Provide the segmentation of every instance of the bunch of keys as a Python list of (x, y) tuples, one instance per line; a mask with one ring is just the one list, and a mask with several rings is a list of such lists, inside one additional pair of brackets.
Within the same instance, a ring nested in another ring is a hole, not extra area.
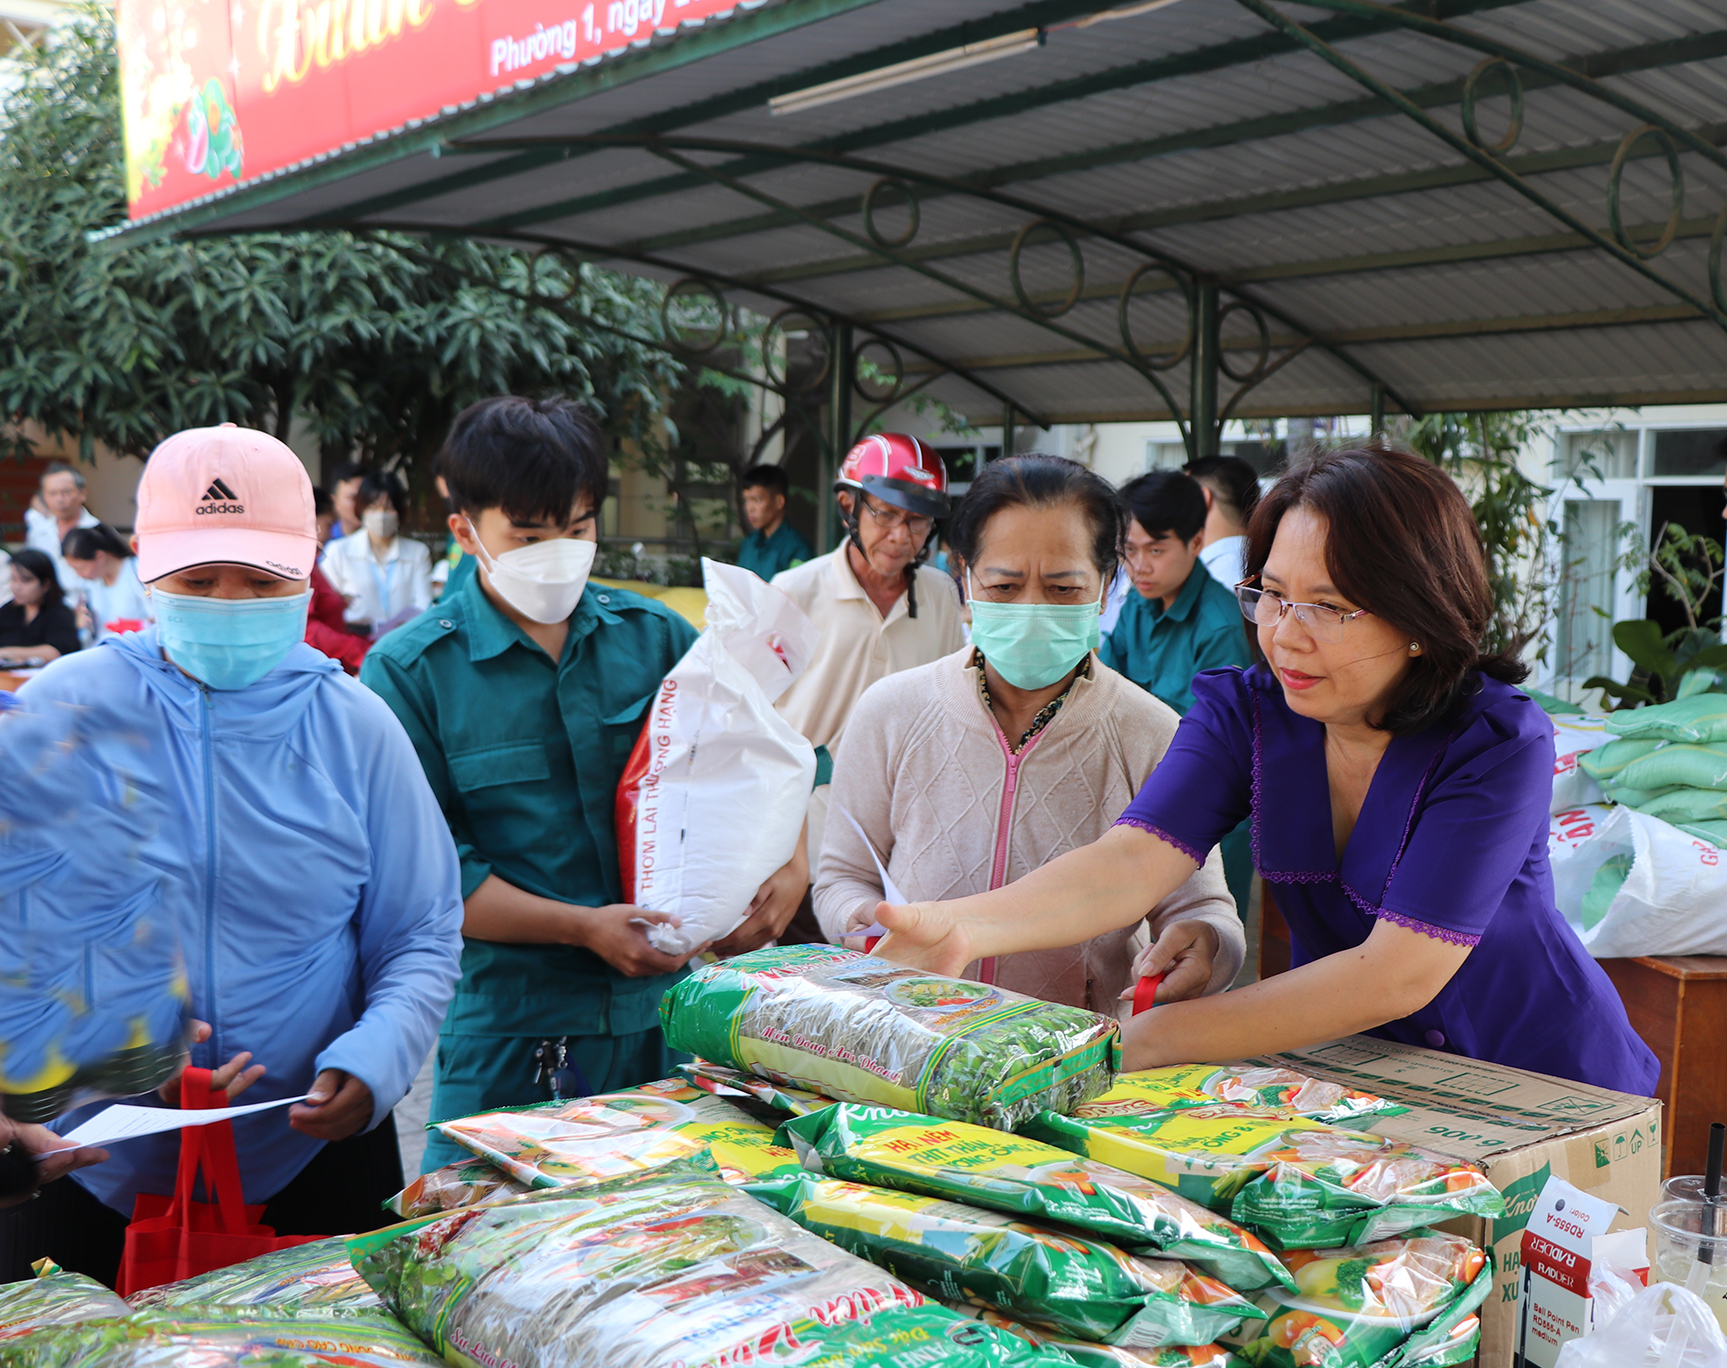
[(536, 1069), (533, 1082), (538, 1085), (549, 1082), (553, 1101), (561, 1101), (567, 1097), (578, 1098), (590, 1095), (592, 1090), (582, 1070), (568, 1059), (568, 1037), (542, 1040), (533, 1052)]

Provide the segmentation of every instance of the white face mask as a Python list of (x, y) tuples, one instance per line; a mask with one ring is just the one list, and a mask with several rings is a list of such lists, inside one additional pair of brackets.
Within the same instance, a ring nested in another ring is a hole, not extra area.
[(549, 539), (515, 549), (493, 558), (482, 544), (470, 519), (468, 523), (491, 587), (511, 606), (534, 622), (549, 625), (567, 620), (584, 591), (597, 551), (597, 542), (567, 538)]
[(362, 516), (362, 522), (366, 531), (372, 536), (382, 540), (389, 540), (396, 535), (399, 525), (399, 516), (394, 510), (369, 509)]

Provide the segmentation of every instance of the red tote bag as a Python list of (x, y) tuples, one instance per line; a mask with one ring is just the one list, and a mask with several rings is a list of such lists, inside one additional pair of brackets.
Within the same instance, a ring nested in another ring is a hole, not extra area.
[[(133, 1217), (127, 1230), (117, 1289), (124, 1296), (226, 1267), (263, 1254), (323, 1237), (317, 1236), (278, 1236), (260, 1221), (265, 1207), (245, 1205), (230, 1120), (181, 1129), (181, 1150), (175, 1189), (172, 1197), (141, 1193), (136, 1196)], [(224, 1090), (211, 1090), (209, 1069), (186, 1068), (179, 1082), (183, 1109), (210, 1109), (229, 1104)], [(214, 1203), (191, 1200), (199, 1169), (204, 1173), (206, 1195), (215, 1195)]]

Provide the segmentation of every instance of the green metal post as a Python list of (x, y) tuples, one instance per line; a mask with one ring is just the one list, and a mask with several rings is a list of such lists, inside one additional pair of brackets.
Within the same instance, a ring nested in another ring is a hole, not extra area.
[(1191, 360), (1191, 394), (1189, 418), (1193, 458), (1220, 455), (1220, 435), (1218, 391), (1220, 350), (1219, 289), (1215, 282), (1200, 282), (1196, 291), (1196, 321), (1194, 345)]
[[(830, 381), (828, 439), (821, 490), (830, 491), (839, 466), (852, 445), (852, 401), (855, 359), (852, 325), (839, 322), (830, 331)], [(828, 501), (828, 516), (822, 521), (823, 552), (839, 545), (842, 535), (837, 502), (830, 497)]]
[(1373, 436), (1381, 435), (1385, 429), (1386, 404), (1384, 386), (1376, 384), (1371, 387), (1370, 396), (1370, 429)]

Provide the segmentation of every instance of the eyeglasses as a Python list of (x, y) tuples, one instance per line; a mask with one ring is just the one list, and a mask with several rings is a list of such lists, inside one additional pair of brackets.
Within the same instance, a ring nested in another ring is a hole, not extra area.
[(1292, 610), (1297, 621), (1320, 643), (1335, 644), (1343, 639), (1345, 625), (1358, 617), (1370, 614), (1371, 610), (1364, 609), (1347, 612), (1325, 605), (1287, 601), (1273, 593), (1243, 584), (1236, 586), (1235, 592), (1245, 619), (1260, 626), (1271, 626), (1280, 621), (1284, 614)]
[(901, 510), (890, 508), (880, 508), (866, 496), (861, 501), (863, 506), (873, 517), (878, 526), (887, 532), (903, 525), (914, 537), (927, 536), (934, 524), (934, 519), (928, 516), (911, 514)]

